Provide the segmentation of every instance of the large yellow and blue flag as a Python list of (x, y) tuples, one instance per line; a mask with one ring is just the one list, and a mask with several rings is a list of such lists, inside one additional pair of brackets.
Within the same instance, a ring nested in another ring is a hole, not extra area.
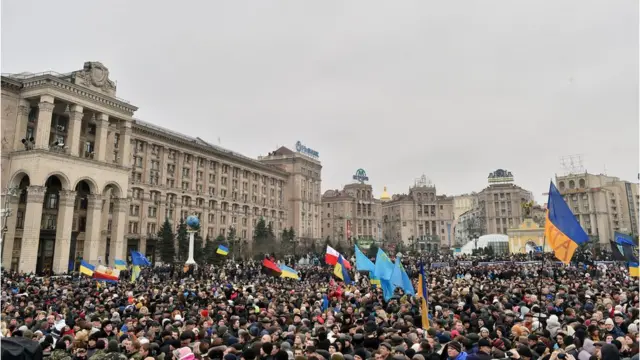
[(352, 282), (347, 269), (345, 266), (344, 260), (342, 256), (343, 255), (339, 255), (338, 261), (336, 263), (334, 267), (334, 275), (345, 282), (345, 283), (349, 284)]
[(139, 265), (134, 265), (132, 266), (131, 279), (131, 283), (134, 283), (139, 277), (140, 276), (141, 268)]
[(121, 270), (126, 270), (126, 262), (123, 260), (119, 259), (115, 259), (115, 260), (114, 264), (116, 269)]
[(628, 267), (629, 269), (629, 275), (632, 277), (640, 277), (639, 264), (636, 262), (630, 262)]
[(545, 236), (551, 247), (554, 251), (556, 258), (566, 264), (569, 264), (574, 253), (580, 244), (588, 242), (589, 238), (578, 222), (561, 195), (555, 185), (551, 181), (548, 198), (548, 207), (545, 225)]
[(421, 302), (420, 310), (423, 329), (429, 329), (428, 306), (428, 290), (426, 276), (424, 269), (423, 263), (420, 263), (420, 269), (418, 283), (419, 289), (417, 295)]
[(220, 245), (219, 246), (217, 249), (216, 253), (224, 256), (228, 255), (229, 251), (229, 250), (226, 246)]
[(391, 261), (387, 255), (382, 249), (378, 248), (374, 270), (375, 276), (381, 280), (389, 280), (393, 273), (394, 265)]
[(357, 271), (368, 271), (370, 272), (375, 270), (375, 267), (373, 262), (368, 258), (366, 256), (358, 247), (357, 245), (354, 245), (355, 250), (356, 266)]
[(79, 269), (80, 273), (84, 274), (91, 277), (93, 276), (95, 270), (95, 266), (92, 265), (82, 260), (80, 264), (80, 268)]
[(381, 280), (378, 278), (374, 276), (376, 275), (372, 272), (370, 272), (369, 275), (369, 279), (370, 285), (380, 288), (381, 286)]
[(285, 265), (280, 264), (278, 265), (281, 271), (282, 271), (280, 277), (283, 278), (290, 278), (300, 280), (299, 275), (297, 271)]

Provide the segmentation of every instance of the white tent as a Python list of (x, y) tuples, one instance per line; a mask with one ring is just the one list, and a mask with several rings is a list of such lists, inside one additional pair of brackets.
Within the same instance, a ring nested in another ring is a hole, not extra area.
[(456, 254), (465, 254), (470, 255), (476, 247), (479, 249), (487, 247), (493, 247), (495, 254), (508, 252), (508, 247), (509, 239), (507, 235), (501, 234), (491, 234), (480, 236), (477, 240), (471, 240), (461, 247), (461, 252)]

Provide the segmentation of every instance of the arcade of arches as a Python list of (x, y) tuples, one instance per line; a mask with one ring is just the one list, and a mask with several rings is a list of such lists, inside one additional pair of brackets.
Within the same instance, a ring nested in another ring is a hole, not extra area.
[(109, 264), (113, 258), (123, 258), (125, 249), (124, 242), (125, 218), (128, 207), (127, 199), (122, 197), (120, 187), (114, 184), (108, 184), (100, 191), (93, 179), (81, 179), (73, 186), (63, 174), (50, 174), (43, 184), (33, 184), (27, 173), (18, 173), (13, 176), (11, 184), (18, 189), (18, 196), (10, 198), (10, 205), (13, 215), (8, 218), (2, 245), (2, 260), (5, 267), (22, 272), (49, 272), (61, 273), (71, 269), (77, 269), (81, 259), (93, 264)]

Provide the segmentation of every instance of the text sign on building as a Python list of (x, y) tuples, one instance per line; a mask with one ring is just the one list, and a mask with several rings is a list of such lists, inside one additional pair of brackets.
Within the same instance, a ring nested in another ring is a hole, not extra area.
[(298, 140), (295, 146), (296, 147), (296, 151), (302, 154), (315, 158), (319, 158), (319, 153), (316, 151), (307, 147), (304, 145), (299, 141)]
[(360, 183), (364, 183), (364, 182), (369, 180), (369, 179), (364, 169), (358, 169), (353, 177), (353, 179), (360, 182)]
[(499, 169), (489, 174), (488, 179), (489, 184), (493, 183), (506, 183), (513, 182), (514, 178), (511, 172), (503, 169)]

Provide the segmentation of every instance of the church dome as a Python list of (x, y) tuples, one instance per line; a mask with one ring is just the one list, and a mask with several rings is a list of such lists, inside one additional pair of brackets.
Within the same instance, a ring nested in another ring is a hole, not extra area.
[(385, 185), (383, 192), (380, 197), (380, 200), (384, 201), (388, 201), (391, 200), (391, 196), (389, 195), (387, 191), (387, 187)]

